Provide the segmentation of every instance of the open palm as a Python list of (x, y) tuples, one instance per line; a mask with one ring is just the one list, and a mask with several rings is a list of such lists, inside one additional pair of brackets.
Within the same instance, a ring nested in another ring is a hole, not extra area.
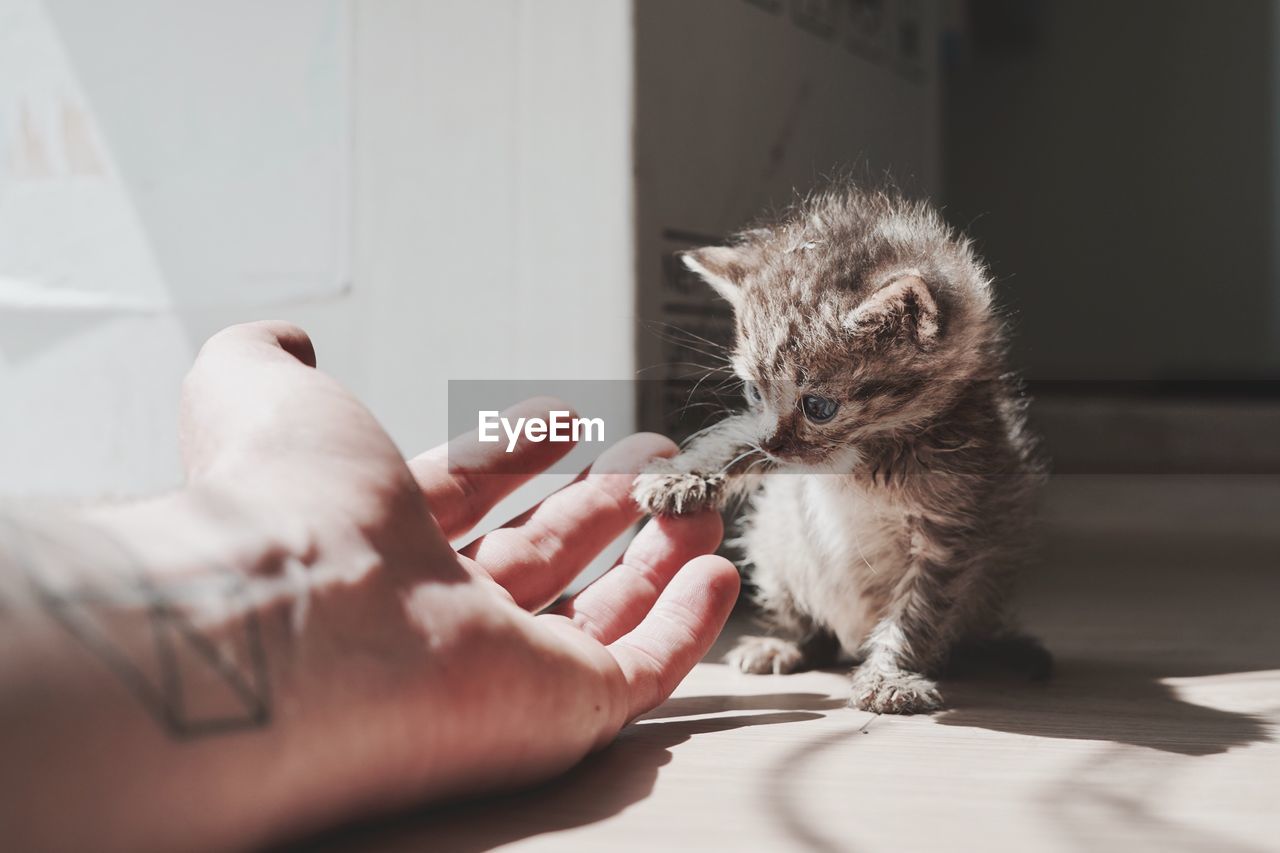
[[(662, 702), (714, 641), (737, 595), (738, 577), (731, 563), (708, 554), (719, 544), (722, 523), (716, 514), (648, 521), (613, 569), (589, 587), (556, 605), (564, 588), (597, 554), (641, 516), (628, 494), (635, 473), (653, 458), (676, 452), (671, 441), (656, 435), (634, 435), (611, 448), (587, 472), (525, 513), (456, 551), (450, 546), (523, 482), (567, 452), (568, 445), (522, 442), (511, 451), (466, 437), (406, 461), (369, 412), (335, 380), (315, 369), (312, 346), (303, 331), (283, 323), (257, 323), (226, 330), (206, 344), (184, 387), (183, 447), (192, 484), (230, 497), (267, 527), (285, 532), (280, 547), (306, 564), (316, 581), (299, 635), (289, 639), (291, 669), (282, 675), (298, 691), (303, 725), (322, 725), (333, 748), (327, 760), (337, 773), (350, 773), (350, 742), (365, 743), (362, 810), (534, 780), (562, 770), (613, 738), (624, 723)], [(545, 399), (521, 404), (519, 415), (541, 414), (564, 405)]]

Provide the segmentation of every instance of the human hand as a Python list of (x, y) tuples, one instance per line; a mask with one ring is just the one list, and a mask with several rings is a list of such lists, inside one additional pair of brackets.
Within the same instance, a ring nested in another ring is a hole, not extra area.
[[(273, 798), (279, 813), (256, 833), (263, 840), (358, 814), (426, 799), (531, 782), (558, 773), (612, 739), (626, 722), (662, 702), (716, 638), (737, 595), (738, 575), (730, 563), (712, 555), (723, 531), (716, 513), (649, 521), (611, 572), (550, 612), (538, 615), (593, 558), (641, 515), (628, 495), (635, 473), (653, 459), (675, 453), (672, 442), (654, 435), (633, 436), (607, 451), (588, 472), (523, 515), (456, 552), (448, 544), (480, 520), (501, 498), (568, 450), (567, 444), (521, 443), (508, 455), (500, 446), (462, 439), (406, 462), (368, 411), (336, 381), (315, 369), (311, 345), (302, 331), (282, 323), (259, 323), (225, 330), (207, 343), (184, 385), (182, 437), (191, 490), (218, 513), (213, 539), (235, 540), (233, 564), (274, 594), (263, 616), (274, 713), (259, 738), (278, 728), (306, 752), (289, 757), (295, 772), (281, 773)], [(531, 415), (564, 405), (530, 400), (518, 414)], [(250, 527), (255, 535), (221, 535)]]

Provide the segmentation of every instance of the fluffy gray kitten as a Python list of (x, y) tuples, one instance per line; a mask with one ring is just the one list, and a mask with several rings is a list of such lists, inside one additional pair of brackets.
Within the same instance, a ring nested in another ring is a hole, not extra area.
[(657, 462), (637, 479), (633, 496), (650, 513), (680, 514), (723, 505), (739, 494), (753, 493), (740, 540), (772, 637), (746, 637), (728, 659), (745, 672), (782, 673), (833, 661), (840, 650), (856, 659), (851, 705), (873, 712), (910, 713), (934, 710), (943, 702), (932, 676), (961, 645), (1020, 651), (1023, 662), (1047, 674), (1050, 657), (1036, 641), (1017, 632), (1007, 618), (1004, 598), (1042, 474), (1026, 429), (1020, 387), (1005, 371), (1003, 324), (993, 309), (991, 283), (968, 241), (957, 237), (932, 209), (890, 194), (841, 189), (810, 198), (777, 224), (743, 233), (732, 244), (687, 252), (682, 260), (734, 306), (737, 329), (731, 364), (744, 382), (748, 408), (699, 433), (674, 459)]

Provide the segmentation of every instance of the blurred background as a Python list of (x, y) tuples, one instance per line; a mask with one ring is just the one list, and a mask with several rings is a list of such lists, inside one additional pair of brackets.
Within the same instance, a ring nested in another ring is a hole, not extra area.
[[(688, 388), (662, 366), (686, 360), (689, 335), (722, 340), (728, 317), (671, 259), (676, 250), (717, 240), (838, 173), (892, 179), (909, 194), (931, 199), (980, 246), (1015, 325), (1014, 359), (1037, 398), (1035, 415), (1060, 474), (1076, 476), (1050, 503), (1078, 523), (1217, 524), (1242, 534), (1270, 528), (1280, 470), (1280, 241), (1280, 11), (1272, 0), (1057, 0), (289, 0), (174, 3), (164, 0), (0, 0), (0, 494), (16, 497), (134, 495), (180, 481), (174, 419), (179, 380), (205, 337), (230, 322), (274, 316), (298, 321), (314, 335), (322, 365), (358, 391), (407, 453), (445, 439), (448, 379), (658, 379), (639, 392), (634, 421), (662, 428)], [(1214, 493), (1166, 487), (1213, 482)]]

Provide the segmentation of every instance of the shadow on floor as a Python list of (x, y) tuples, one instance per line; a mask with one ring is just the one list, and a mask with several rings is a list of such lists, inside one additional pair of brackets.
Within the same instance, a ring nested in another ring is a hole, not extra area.
[(825, 827), (805, 816), (802, 809), (802, 798), (797, 796), (798, 781), (807, 775), (815, 758), (830, 749), (836, 748), (843, 743), (867, 734), (867, 729), (865, 725), (858, 728), (847, 727), (823, 734), (786, 753), (784, 757), (775, 763), (765, 782), (767, 794), (763, 799), (777, 822), (790, 838), (795, 849), (822, 853), (853, 853), (848, 839), (836, 836), (829, 827)]
[(1190, 756), (1217, 754), (1239, 746), (1270, 740), (1272, 735), (1264, 719), (1250, 714), (1226, 711), (1191, 703), (1179, 698), (1172, 687), (1160, 681), (1171, 674), (1161, 667), (1130, 662), (1119, 663), (1089, 659), (1058, 660), (1052, 680), (1036, 683), (989, 677), (958, 681), (944, 681), (942, 687), (950, 708), (937, 717), (942, 725), (978, 728), (1027, 736), (1116, 742)]
[(746, 710), (797, 711), (815, 712), (845, 708), (847, 703), (844, 698), (815, 693), (776, 693), (753, 695), (720, 695), (686, 696), (670, 699), (657, 709), (644, 716), (642, 720), (655, 720), (686, 716)]
[(1021, 612), (1055, 655), (1054, 675), (1045, 683), (1028, 683), (984, 674), (942, 682), (949, 709), (940, 715), (939, 723), (1051, 738), (1108, 741), (1190, 756), (1219, 754), (1233, 748), (1274, 739), (1275, 734), (1260, 716), (1186, 702), (1166, 680), (1173, 678), (1215, 676), (1280, 668), (1280, 622), (1273, 617), (1271, 602), (1280, 600), (1280, 573), (1276, 566), (1277, 547), (1223, 540), (1169, 536), (1155, 538), (1065, 538), (1049, 543), (1056, 567), (1028, 576)]
[[(662, 767), (671, 761), (671, 748), (698, 735), (747, 727), (818, 720), (825, 715), (811, 711), (791, 710), (709, 719), (679, 720), (645, 719), (626, 728), (616, 742), (555, 781), (533, 789), (464, 804), (440, 807), (345, 829), (300, 843), (296, 849), (336, 851), (375, 848), (385, 851), (414, 850), (484, 851), (512, 841), (598, 822), (619, 813), (650, 795)], [(702, 700), (762, 700), (751, 706), (763, 708), (817, 705), (818, 694), (781, 694), (762, 697), (691, 697)]]

